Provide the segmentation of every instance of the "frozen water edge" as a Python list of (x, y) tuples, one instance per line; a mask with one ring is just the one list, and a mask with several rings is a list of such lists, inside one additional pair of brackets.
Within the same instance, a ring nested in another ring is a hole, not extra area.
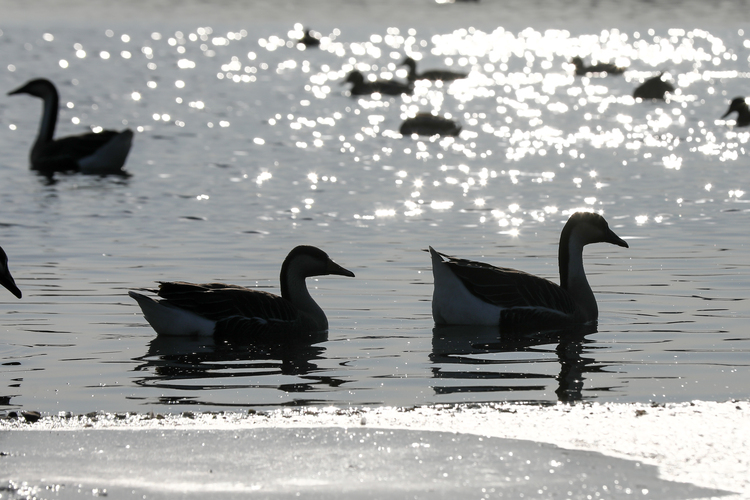
[[(640, 462), (657, 467), (661, 479), (736, 493), (722, 498), (750, 499), (750, 428), (747, 424), (750, 413), (750, 401), (698, 402), (657, 406), (645, 404), (579, 404), (572, 406), (561, 404), (549, 407), (500, 403), (496, 404), (416, 407), (406, 408), (384, 407), (363, 408), (307, 407), (255, 413), (193, 413), (157, 415), (151, 414), (90, 414), (86, 416), (45, 416), (34, 424), (25, 423), (22, 418), (0, 420), (0, 431), (18, 431), (14, 433), (0, 432), (0, 452), (7, 452), (8, 436), (29, 431), (68, 431), (82, 435), (92, 429), (146, 431), (150, 430), (227, 431), (342, 428), (354, 430), (398, 429), (413, 431), (426, 431), (533, 441)], [(53, 449), (54, 439), (48, 437), (38, 442)], [(184, 446), (201, 446), (200, 439), (188, 439)], [(96, 439), (105, 443), (112, 434), (97, 435)], [(11, 455), (1, 459), (12, 466)]]

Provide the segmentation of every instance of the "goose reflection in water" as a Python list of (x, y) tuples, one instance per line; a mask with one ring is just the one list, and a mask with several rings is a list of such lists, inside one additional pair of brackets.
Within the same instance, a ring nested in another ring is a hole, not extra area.
[[(148, 352), (135, 360), (142, 362), (132, 371), (148, 373), (134, 382), (140, 386), (157, 388), (172, 391), (171, 395), (165, 395), (150, 403), (177, 405), (182, 404), (208, 407), (237, 406), (257, 407), (265, 405), (256, 401), (237, 401), (235, 391), (239, 389), (254, 388), (274, 389), (290, 395), (282, 402), (269, 402), (267, 406), (303, 405), (318, 404), (326, 402), (319, 398), (293, 396), (317, 391), (324, 393), (344, 383), (344, 380), (324, 376), (315, 361), (324, 358), (325, 347), (314, 343), (327, 340), (327, 333), (321, 333), (319, 338), (311, 338), (309, 342), (301, 342), (258, 345), (235, 342), (215, 342), (211, 339), (199, 338), (175, 339), (164, 337), (156, 337), (150, 342)], [(282, 377), (297, 377), (297, 382), (282, 384), (276, 383)], [(233, 392), (222, 399), (221, 389)]]
[[(465, 393), (488, 393), (487, 403), (498, 400), (489, 393), (526, 391), (539, 394), (537, 398), (523, 396), (524, 401), (530, 403), (550, 403), (550, 398), (545, 396), (551, 385), (544, 380), (556, 379), (555, 393), (559, 402), (575, 402), (583, 399), (584, 374), (600, 371), (604, 368), (596, 364), (595, 359), (582, 356), (586, 344), (593, 343), (585, 337), (598, 331), (596, 325), (589, 324), (558, 330), (539, 332), (517, 332), (512, 335), (500, 334), (497, 327), (467, 326), (441, 326), (433, 328), (432, 352), (429, 359), (435, 365), (432, 369), (434, 378), (445, 380), (447, 384), (433, 387), (437, 395), (445, 395)], [(539, 367), (539, 362), (549, 361), (549, 355), (554, 352), (561, 367), (557, 376), (549, 374), (530, 371), (531, 367)], [(495, 365), (509, 365), (527, 364), (529, 371), (518, 370), (511, 372), (476, 369), (482, 366)], [(523, 352), (537, 355), (533, 360), (507, 357), (490, 359), (486, 354)], [(483, 400), (471, 399), (476, 403)]]

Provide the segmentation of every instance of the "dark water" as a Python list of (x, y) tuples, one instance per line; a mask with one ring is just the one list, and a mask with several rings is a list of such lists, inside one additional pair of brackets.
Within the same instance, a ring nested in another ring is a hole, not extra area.
[[(527, 3), (503, 22), (496, 2), (436, 7), (428, 2), (403, 3), (406, 15), (393, 19), (391, 3), (331, 3), (313, 11), (287, 1), (274, 10), (262, 3), (247, 12), (230, 3), (201, 23), (200, 5), (186, 4), (184, 17), (163, 15), (143, 21), (135, 10), (85, 26), (53, 2), (47, 17), (33, 19), (11, 10), (20, 20), (0, 25), (0, 87), (9, 91), (40, 75), (57, 82), (61, 97), (58, 136), (100, 127), (137, 130), (125, 177), (59, 175), (50, 180), (28, 171), (27, 157), (40, 117), (41, 103), (25, 95), (0, 98), (1, 241), (24, 297), (20, 302), (4, 292), (0, 306), (0, 408), (45, 411), (231, 409), (299, 404), (404, 405), (474, 401), (654, 401), (719, 400), (747, 397), (750, 386), (748, 212), (748, 131), (720, 118), (733, 97), (748, 93), (750, 46), (739, 3), (721, 3), (708, 15), (702, 3), (648, 4), (655, 14), (676, 8), (668, 24), (629, 6), (572, 3), (564, 9), (566, 29), (549, 29), (551, 10)], [(586, 248), (586, 269), (600, 305), (598, 326), (515, 339), (481, 328), (434, 328), (430, 312), (432, 277), (426, 248), (524, 270), (557, 281), (556, 254), (560, 229), (571, 213), (580, 209), (600, 211), (631, 249), (599, 245)], [(158, 339), (126, 292), (160, 280), (223, 281), (278, 292), (278, 271), (285, 254), (297, 244), (316, 244), (358, 278), (325, 277), (308, 283), (331, 322), (328, 338), (313, 345), (267, 347)], [(471, 72), (468, 79), (449, 85), (419, 85), (413, 97), (352, 99), (340, 83), (352, 67), (387, 78), (404, 78), (398, 64), (406, 54), (420, 57), (419, 70), (440, 67)], [(460, 138), (400, 138), (400, 121), (418, 111), (433, 111), (456, 118), (464, 127)], [(665, 103), (640, 103), (629, 97), (637, 84), (663, 70), (679, 90)], [(568, 61), (575, 55), (629, 66), (623, 76), (576, 78)], [(319, 50), (301, 50), (289, 42), (296, 25), (310, 18), (326, 39)]]

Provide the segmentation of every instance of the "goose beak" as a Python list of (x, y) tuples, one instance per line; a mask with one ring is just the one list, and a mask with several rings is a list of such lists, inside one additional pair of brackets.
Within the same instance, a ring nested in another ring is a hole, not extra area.
[(15, 283), (14, 280), (10, 274), (7, 274), (0, 276), (0, 284), (6, 288), (18, 298), (22, 298), (22, 293)]
[(355, 277), (354, 273), (344, 268), (333, 261), (329, 259), (327, 266), (327, 274), (332, 275), (339, 275), (349, 277)]
[(730, 106), (729, 110), (723, 115), (721, 117), (722, 119), (727, 117), (733, 110), (731, 106)]
[(623, 247), (628, 248), (629, 248), (629, 246), (626, 241), (625, 241), (618, 236), (610, 229), (606, 239), (605, 241), (612, 244)]

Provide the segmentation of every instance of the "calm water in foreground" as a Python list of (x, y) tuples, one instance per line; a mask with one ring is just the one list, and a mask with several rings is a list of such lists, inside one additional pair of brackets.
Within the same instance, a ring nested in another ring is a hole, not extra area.
[[(720, 118), (733, 97), (749, 95), (750, 24), (705, 25), (701, 10), (668, 26), (630, 19), (548, 28), (517, 20), (503, 26), (492, 3), (441, 6), (416, 0), (405, 4), (425, 16), (353, 18), (346, 11), (314, 26), (325, 38), (320, 49), (301, 50), (289, 42), (297, 23), (308, 23), (303, 10), (263, 23), (264, 5), (215, 22), (119, 19), (88, 25), (53, 18), (0, 24), (0, 201), (0, 240), (24, 298), (19, 301), (0, 289), (0, 410), (74, 411), (166, 411), (258, 408), (300, 404), (389, 405), (499, 401), (677, 401), (746, 398), (750, 390), (750, 262), (747, 229), (750, 225), (749, 131)], [(427, 245), (446, 253), (528, 271), (557, 281), (557, 243), (562, 226), (573, 211), (599, 210), (631, 249), (598, 244), (586, 249), (587, 274), (599, 301), (600, 322), (594, 327), (518, 340), (479, 328), (434, 329), (430, 309), (432, 281)], [(327, 341), (291, 349), (158, 339), (126, 292), (161, 280), (222, 281), (278, 292), (278, 271), (287, 252), (297, 244), (315, 244), (356, 274), (356, 278), (327, 277), (307, 282), (331, 322)], [(57, 135), (79, 133), (97, 127), (137, 130), (125, 177), (58, 175), (50, 180), (29, 171), (27, 156), (41, 116), (41, 102), (28, 96), (3, 96), (33, 77), (53, 79), (62, 95)], [(445, 68), (470, 72), (470, 78), (446, 86), (419, 84), (413, 97), (350, 98), (341, 82), (352, 67), (385, 78), (404, 78), (399, 62), (408, 54), (420, 59), (418, 69)], [(453, 116), (465, 128), (458, 138), (400, 137), (399, 122), (419, 110)], [(639, 83), (663, 70), (679, 90), (665, 103), (636, 102), (629, 96)], [(575, 55), (627, 65), (624, 76), (576, 78), (568, 61)]]

